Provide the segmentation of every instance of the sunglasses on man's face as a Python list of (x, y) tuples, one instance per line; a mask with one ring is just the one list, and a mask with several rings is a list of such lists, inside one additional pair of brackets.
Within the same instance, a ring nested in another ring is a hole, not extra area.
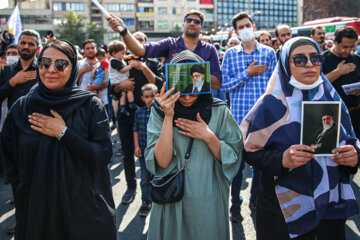
[(309, 57), (301, 55), (299, 56), (294, 56), (292, 61), (290, 59), (290, 63), (291, 62), (293, 62), (296, 67), (303, 67), (307, 65), (308, 61), (309, 58), (311, 62), (314, 66), (320, 66), (322, 63), (324, 59), (324, 56), (320, 55), (313, 55)]
[(194, 23), (198, 25), (202, 23), (201, 22), (200, 20), (187, 17), (186, 19), (185, 17), (185, 22), (188, 23), (194, 22)]
[[(54, 63), (54, 67), (57, 72), (64, 72), (70, 64), (68, 60), (62, 59), (56, 59)], [(39, 69), (43, 70), (44, 69), (48, 70), (50, 67), (52, 63), (52, 61), (50, 58), (44, 57), (42, 57), (38, 59), (38, 65)]]

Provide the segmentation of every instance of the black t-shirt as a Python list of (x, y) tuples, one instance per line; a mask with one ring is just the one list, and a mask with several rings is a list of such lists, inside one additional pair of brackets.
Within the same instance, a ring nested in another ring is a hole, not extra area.
[(122, 61), (114, 58), (110, 60), (110, 64), (112, 68), (117, 69), (115, 70), (119, 71), (123, 68), (125, 67), (125, 66)]
[(359, 82), (360, 76), (360, 56), (356, 54), (351, 54), (346, 58), (342, 58), (338, 57), (329, 50), (323, 52), (325, 59), (322, 65), (322, 70), (324, 74), (327, 74), (334, 70), (341, 61), (345, 60), (345, 63), (354, 63), (356, 66), (356, 70), (346, 75), (339, 76), (339, 78), (332, 82), (332, 84), (343, 100), (347, 107), (352, 107), (360, 104), (360, 96), (351, 95), (347, 95), (342, 88), (342, 85), (354, 83)]

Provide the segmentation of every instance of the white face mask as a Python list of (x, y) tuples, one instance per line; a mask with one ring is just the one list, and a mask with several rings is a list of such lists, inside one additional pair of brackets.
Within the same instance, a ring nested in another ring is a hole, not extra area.
[(323, 81), (321, 77), (319, 76), (318, 80), (311, 84), (310, 85), (304, 84), (298, 81), (292, 76), (291, 77), (289, 83), (289, 84), (298, 89), (303, 90), (309, 90), (314, 88), (320, 85)]
[(249, 42), (253, 39), (254, 39), (255, 35), (254, 37), (254, 31), (252, 27), (250, 28), (245, 28), (241, 30), (238, 30), (239, 35), (240, 39), (244, 42)]
[(18, 61), (19, 60), (19, 56), (7, 56), (6, 59), (7, 64), (11, 64)]

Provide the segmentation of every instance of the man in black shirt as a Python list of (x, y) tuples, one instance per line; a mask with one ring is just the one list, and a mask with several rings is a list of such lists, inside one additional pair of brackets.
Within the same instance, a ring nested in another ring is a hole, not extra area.
[[(2, 69), (0, 73), (0, 103), (7, 98), (8, 102), (8, 108), (10, 108), (16, 100), (22, 96), (26, 95), (32, 87), (36, 82), (36, 60), (35, 55), (40, 42), (40, 36), (36, 31), (32, 30), (25, 30), (20, 34), (19, 41), (17, 47), (20, 57), (18, 61), (4, 67)], [(7, 229), (8, 233), (14, 233), (15, 229), (16, 223), (12, 223)]]
[[(161, 89), (163, 83), (164, 77), (162, 70), (162, 67), (158, 61), (154, 59), (145, 59), (134, 56), (132, 60), (134, 66), (130, 71), (130, 78), (109, 88), (110, 92), (114, 94), (119, 98), (122, 90), (133, 90), (135, 103), (140, 107), (145, 106), (141, 99), (141, 87), (147, 83), (153, 83), (157, 85), (158, 89)], [(121, 115), (119, 110), (117, 114), (118, 127), (124, 158), (123, 158), (125, 174), (128, 189), (125, 193), (122, 199), (122, 203), (127, 204), (133, 201), (135, 195), (136, 189), (134, 149), (133, 127), (135, 110), (129, 107), (128, 102), (126, 105), (127, 111), (131, 114), (128, 116), (123, 114)], [(144, 33), (138, 32), (132, 35), (143, 45), (146, 41), (146, 37)]]
[(16, 100), (22, 96), (26, 95), (31, 88), (36, 82), (36, 62), (35, 55), (40, 42), (40, 36), (36, 31), (32, 30), (24, 30), (19, 37), (18, 50), (20, 57), (19, 61), (9, 65), (5, 66), (0, 73), (0, 102), (1, 102), (8, 97), (8, 108), (10, 108)]
[(356, 54), (350, 53), (353, 47), (358, 38), (358, 36), (354, 28), (345, 26), (337, 29), (335, 33), (334, 46), (329, 50), (323, 53), (325, 59), (322, 66), (323, 72), (339, 94), (349, 110), (355, 132), (358, 138), (360, 138), (360, 90), (356, 90), (347, 95), (343, 89), (342, 85), (360, 82), (359, 81), (360, 75), (360, 56)]

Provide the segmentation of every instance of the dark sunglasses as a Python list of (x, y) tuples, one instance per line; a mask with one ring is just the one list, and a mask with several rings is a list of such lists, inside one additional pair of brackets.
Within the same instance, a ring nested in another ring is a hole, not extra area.
[(290, 62), (294, 62), (294, 65), (297, 67), (302, 67), (306, 66), (309, 58), (310, 58), (311, 63), (315, 66), (319, 66), (323, 63), (324, 57), (325, 56), (319, 55), (313, 55), (309, 57), (305, 56), (297, 56), (293, 57), (293, 61), (289, 60)]
[(155, 96), (155, 94), (153, 94), (151, 95), (143, 96), (145, 99), (150, 98), (154, 98)]
[[(54, 67), (57, 72), (64, 72), (69, 65), (70, 64), (68, 60), (62, 59), (56, 59), (54, 63)], [(39, 69), (44, 69), (48, 70), (50, 67), (52, 63), (52, 61), (50, 58), (44, 57), (40, 57), (38, 60), (38, 65)]]
[(202, 23), (201, 22), (200, 20), (187, 17), (186, 19), (185, 17), (185, 22), (188, 23), (194, 22), (194, 23), (198, 25)]

